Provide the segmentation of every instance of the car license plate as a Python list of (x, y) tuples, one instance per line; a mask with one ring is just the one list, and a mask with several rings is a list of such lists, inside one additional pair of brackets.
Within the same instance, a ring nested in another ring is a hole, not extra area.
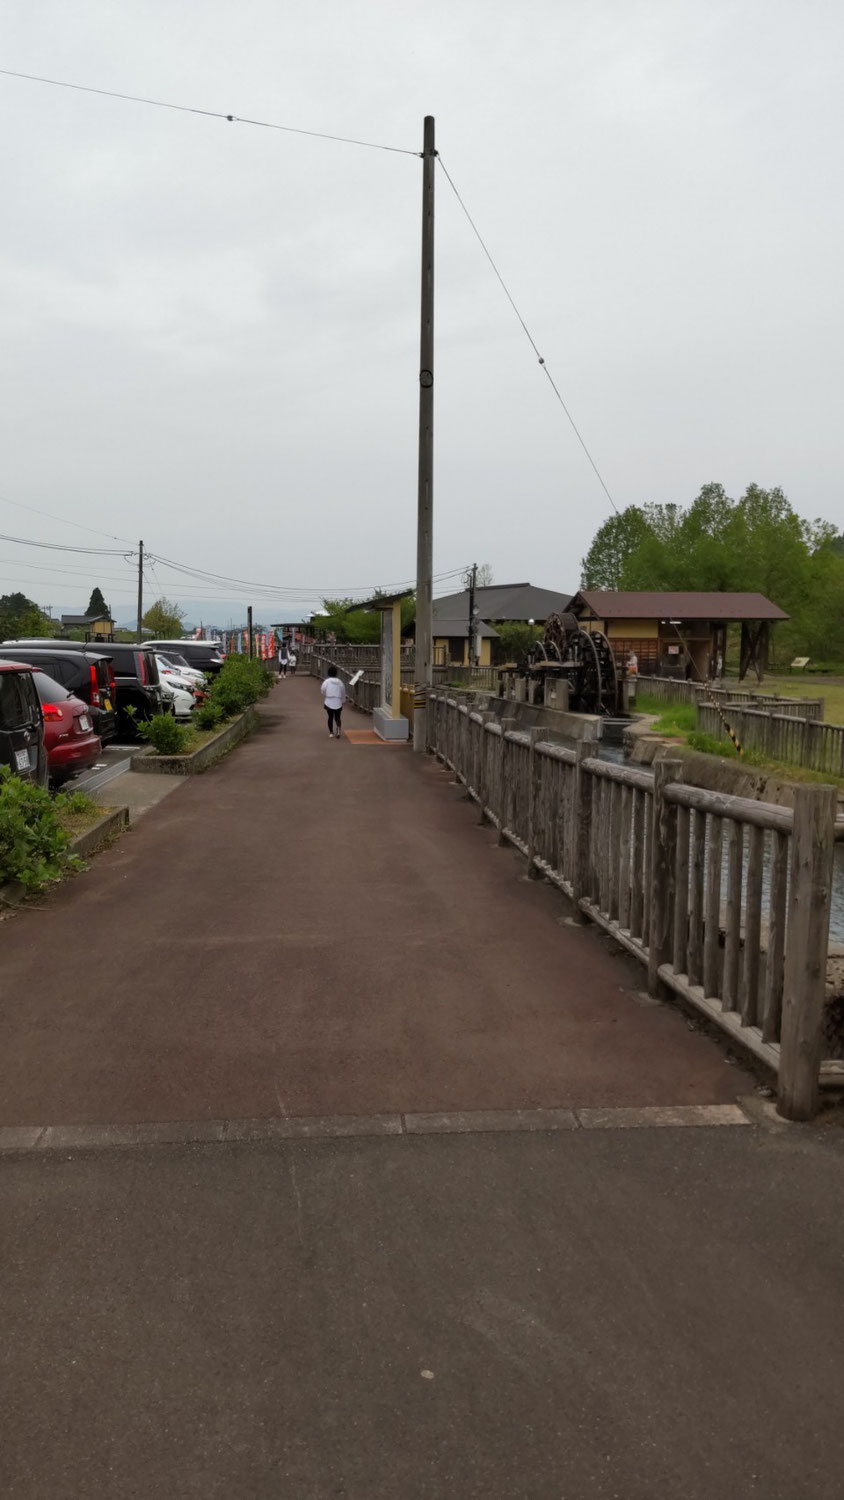
[(80, 715), (78, 722), (80, 731), (88, 732), (91, 727), (91, 722), (87, 715)]
[(105, 711), (110, 712), (112, 709), (112, 703), (109, 697), (104, 697), (104, 707)]
[(27, 770), (30, 768), (29, 750), (23, 749), (15, 752), (16, 768), (18, 771)]

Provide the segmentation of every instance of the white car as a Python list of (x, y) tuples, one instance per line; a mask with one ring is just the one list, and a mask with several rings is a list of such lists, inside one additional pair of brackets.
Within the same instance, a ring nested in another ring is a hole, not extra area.
[(160, 678), (164, 680), (172, 677), (187, 682), (193, 687), (203, 688), (205, 684), (205, 676), (202, 672), (190, 667), (184, 660), (173, 654), (162, 652), (155, 652)]
[(194, 691), (188, 683), (173, 677), (161, 678), (161, 689), (166, 699), (171, 703), (176, 718), (183, 719), (190, 718), (191, 714), (196, 702)]

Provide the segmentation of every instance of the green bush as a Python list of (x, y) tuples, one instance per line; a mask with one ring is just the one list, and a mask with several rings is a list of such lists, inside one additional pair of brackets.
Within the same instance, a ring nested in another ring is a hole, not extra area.
[(181, 754), (186, 750), (190, 735), (189, 727), (179, 724), (172, 714), (160, 714), (152, 716), (146, 723), (137, 725), (139, 734), (151, 744), (159, 755)]
[(268, 693), (274, 679), (260, 660), (238, 655), (229, 655), (209, 691), (210, 700), (228, 717), (241, 713), (249, 706)]
[(52, 799), (47, 790), (14, 776), (8, 766), (0, 766), (0, 884), (17, 881), (30, 892), (36, 892), (70, 870), (81, 868), (83, 862), (69, 852), (70, 835), (59, 823), (57, 811), (66, 805), (68, 799), (61, 796)]
[(224, 720), (225, 715), (219, 704), (213, 701), (208, 701), (195, 710), (193, 714), (193, 721), (198, 728), (205, 730), (211, 730), (219, 726)]

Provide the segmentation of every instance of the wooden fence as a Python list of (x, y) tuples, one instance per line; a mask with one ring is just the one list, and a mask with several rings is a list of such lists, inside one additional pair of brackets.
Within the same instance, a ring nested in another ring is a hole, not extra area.
[(794, 810), (710, 792), (681, 782), (682, 762), (658, 761), (654, 774), (596, 759), (589, 741), (572, 748), (549, 742), (547, 729), (515, 730), (513, 720), (500, 720), (436, 689), (429, 698), (428, 747), (457, 777), (480, 806), (481, 819), (497, 826), (500, 841), (512, 843), (527, 856), (529, 876), (548, 878), (564, 890), (584, 917), (597, 923), (646, 966), (651, 994), (664, 984), (728, 1032), (732, 1038), (778, 1072), (779, 1112), (789, 1119), (808, 1119), (816, 1112), (819, 1084), (844, 1083), (844, 1063), (821, 1061), (834, 837), (844, 838), (844, 824), (836, 825), (836, 790), (814, 785), (796, 787)]
[[(791, 717), (776, 710), (738, 708), (730, 710), (728, 705), (726, 712), (742, 747), (758, 751), (768, 758), (844, 779), (844, 726)], [(700, 701), (697, 707), (697, 724), (699, 729), (720, 740), (727, 740), (726, 729), (715, 707)]]
[(640, 674), (636, 680), (642, 694), (649, 696), (660, 702), (693, 704), (710, 701), (714, 697), (724, 709), (742, 707), (771, 709), (786, 716), (802, 719), (824, 720), (825, 700), (821, 698), (794, 698), (734, 687), (723, 684), (707, 684), (679, 679), (653, 677)]

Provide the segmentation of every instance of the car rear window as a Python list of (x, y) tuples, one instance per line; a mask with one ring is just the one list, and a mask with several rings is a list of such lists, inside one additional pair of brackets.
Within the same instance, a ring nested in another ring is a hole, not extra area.
[(65, 701), (73, 695), (53, 677), (40, 670), (33, 673), (33, 681), (41, 704)]
[(0, 727), (8, 730), (18, 728), (32, 723), (33, 719), (38, 717), (37, 700), (32, 684), (32, 674), (27, 672), (7, 672), (0, 672)]

